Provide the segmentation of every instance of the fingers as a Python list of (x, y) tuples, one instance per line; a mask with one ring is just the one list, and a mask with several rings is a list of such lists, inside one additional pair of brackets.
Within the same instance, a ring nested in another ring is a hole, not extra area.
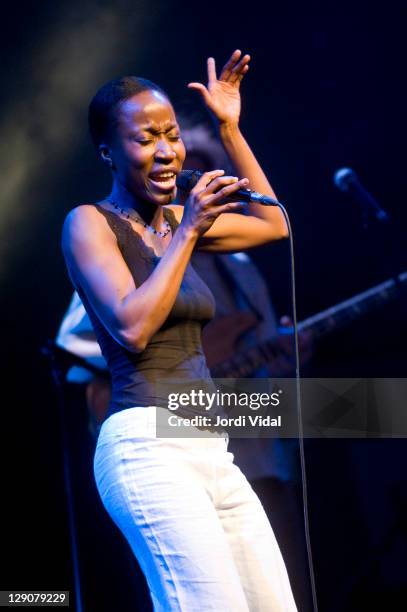
[[(230, 58), (223, 68), (223, 69), (218, 81), (226, 82), (236, 86), (238, 89), (242, 79), (249, 69), (250, 55), (246, 54), (242, 57), (242, 52), (238, 49), (232, 53)], [(215, 58), (209, 57), (207, 61), (208, 84), (206, 88), (202, 83), (192, 82), (188, 84), (188, 88), (194, 89), (200, 93), (205, 103), (210, 106), (212, 88), (217, 81)]]
[(240, 201), (238, 202), (229, 202), (219, 206), (216, 208), (216, 212), (217, 216), (224, 213), (239, 212), (245, 207), (245, 203)]
[(209, 83), (213, 82), (217, 80), (216, 69), (215, 59), (213, 57), (209, 57), (207, 61), (208, 82)]
[(235, 83), (240, 83), (245, 75), (248, 71), (249, 70), (249, 66), (247, 63), (243, 68), (239, 75), (238, 75), (236, 80)]
[(205, 206), (209, 206), (220, 203), (224, 199), (229, 197), (239, 189), (246, 188), (249, 182), (247, 178), (239, 179), (237, 177), (223, 176), (224, 172), (223, 170), (216, 170), (214, 171), (204, 173), (195, 186), (191, 193), (195, 193), (203, 203), (205, 201)]
[(240, 82), (249, 69), (249, 63), (251, 58), (249, 54), (245, 54), (240, 60), (232, 69), (229, 79), (229, 82), (233, 83)]
[[(205, 193), (209, 195), (206, 199), (206, 206), (213, 207), (211, 206), (216, 206), (216, 213), (218, 214), (223, 211), (225, 206), (229, 212), (232, 210), (240, 208), (245, 204), (241, 202), (233, 202), (238, 206), (229, 207), (226, 205), (231, 204), (230, 198), (240, 189), (247, 187), (248, 181), (247, 179), (236, 180), (234, 177), (222, 177), (222, 179), (217, 179), (213, 181), (213, 184), (218, 184), (218, 189), (211, 194), (207, 192), (216, 188), (211, 183)], [(222, 183), (227, 179), (229, 179), (227, 184), (221, 187)], [(234, 179), (232, 183), (229, 180)], [(233, 198), (237, 199), (238, 195)]]
[[(243, 179), (239, 180), (235, 177), (223, 176), (224, 170), (214, 170), (216, 171), (207, 172), (201, 177), (195, 186), (185, 204), (185, 210), (182, 223), (191, 225), (201, 235), (209, 229), (219, 215), (223, 213), (240, 212), (245, 205), (243, 202), (231, 202), (230, 199), (233, 193), (248, 184), (248, 179)], [(235, 195), (235, 200), (239, 197)]]
[(210, 95), (207, 89), (203, 84), (196, 82), (192, 82), (188, 84), (188, 89), (193, 89), (199, 92), (204, 100), (204, 102), (208, 102), (207, 101), (210, 97)]
[(206, 90), (206, 88), (203, 84), (196, 82), (190, 82), (187, 87), (191, 89), (201, 90), (200, 91)]
[(202, 175), (196, 184), (192, 191), (197, 192), (204, 191), (211, 182), (215, 179), (224, 175), (224, 170), (220, 169), (206, 172)]
[(220, 76), (220, 80), (228, 82), (232, 84), (239, 84), (246, 73), (249, 69), (250, 55), (246, 54), (242, 57), (242, 52), (238, 49), (232, 53), (230, 58), (223, 68)]
[(239, 189), (247, 187), (249, 181), (245, 178), (239, 180), (237, 177), (225, 176), (218, 176), (212, 180), (207, 186), (205, 190), (206, 194), (215, 194), (218, 195), (219, 193), (221, 198)]
[(220, 76), (220, 80), (228, 80), (232, 71), (232, 70), (236, 63), (239, 59), (241, 55), (241, 51), (237, 48), (232, 54), (230, 58), (227, 62), (223, 68)]

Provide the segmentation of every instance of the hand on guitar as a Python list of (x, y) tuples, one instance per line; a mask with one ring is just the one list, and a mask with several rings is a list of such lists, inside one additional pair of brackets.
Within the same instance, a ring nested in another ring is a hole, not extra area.
[[(270, 376), (274, 377), (285, 376), (295, 376), (295, 358), (293, 320), (286, 315), (280, 318), (280, 331), (279, 336), (275, 339), (276, 343), (281, 352), (273, 361), (269, 368)], [(300, 368), (306, 366), (312, 358), (313, 353), (314, 335), (311, 330), (305, 330), (298, 333), (299, 347)]]

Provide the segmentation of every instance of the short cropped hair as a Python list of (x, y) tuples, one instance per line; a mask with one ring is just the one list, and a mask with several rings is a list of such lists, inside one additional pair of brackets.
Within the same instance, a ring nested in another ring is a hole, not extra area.
[(88, 113), (88, 117), (89, 127), (92, 139), (97, 148), (105, 139), (109, 140), (117, 123), (117, 111), (122, 103), (133, 96), (145, 91), (156, 91), (160, 93), (169, 100), (169, 96), (161, 87), (149, 80), (134, 76), (126, 76), (110, 81), (101, 87), (94, 96), (89, 106)]

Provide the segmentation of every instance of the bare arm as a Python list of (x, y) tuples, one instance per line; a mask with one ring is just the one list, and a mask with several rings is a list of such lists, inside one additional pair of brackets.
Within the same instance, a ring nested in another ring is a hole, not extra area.
[[(247, 178), (249, 182), (248, 187), (254, 190), (276, 198), (274, 191), (239, 128), (240, 108), (240, 84), (249, 67), (250, 55), (241, 56), (240, 51), (235, 51), (224, 67), (218, 80), (217, 78), (214, 58), (208, 58), (208, 86), (198, 83), (190, 83), (189, 87), (199, 91), (207, 107), (217, 122), (221, 140), (238, 176)], [(237, 250), (260, 245), (270, 241), (286, 237), (288, 230), (281, 210), (276, 207), (268, 207), (252, 203), (244, 207), (248, 215), (221, 215), (199, 242), (199, 245), (208, 250)]]
[(114, 339), (127, 349), (136, 352), (142, 351), (151, 337), (164, 322), (174, 303), (196, 239), (192, 233), (179, 229), (170, 244), (165, 254), (152, 274), (140, 287), (136, 287), (132, 276), (119, 250), (115, 237), (101, 214), (92, 206), (82, 206), (70, 212), (64, 224), (62, 244), (67, 266), (74, 285), (81, 287), (85, 293), (97, 315)]
[[(106, 220), (93, 205), (78, 206), (67, 217), (63, 228), (62, 245), (66, 262), (73, 284), (84, 291), (97, 316), (115, 340), (129, 351), (142, 352), (149, 341), (166, 320), (173, 306), (194, 247), (200, 235), (210, 227), (218, 215), (228, 210), (235, 210), (240, 204), (218, 204), (222, 198), (242, 185), (229, 177), (220, 177), (219, 171), (204, 174), (187, 201), (182, 222), (162, 258), (148, 279), (137, 288), (119, 249), (115, 236), (107, 224)], [(212, 192), (215, 181), (209, 180), (218, 176), (224, 185), (217, 193)]]

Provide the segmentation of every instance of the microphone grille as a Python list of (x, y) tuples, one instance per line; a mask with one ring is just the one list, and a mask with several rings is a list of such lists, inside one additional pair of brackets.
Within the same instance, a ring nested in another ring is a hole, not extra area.
[(341, 168), (337, 170), (334, 174), (333, 180), (336, 187), (345, 192), (349, 189), (350, 185), (357, 180), (356, 173), (350, 168)]
[(186, 192), (190, 191), (196, 184), (199, 180), (202, 175), (202, 173), (196, 170), (183, 170), (176, 176), (176, 183), (177, 187)]

